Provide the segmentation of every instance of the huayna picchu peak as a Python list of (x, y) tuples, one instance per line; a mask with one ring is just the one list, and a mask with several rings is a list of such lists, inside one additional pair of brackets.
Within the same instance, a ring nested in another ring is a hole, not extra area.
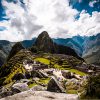
[(53, 41), (50, 37), (48, 33), (45, 31), (43, 31), (37, 38), (33, 46), (34, 48), (34, 45), (37, 49), (37, 50), (48, 53), (53, 53), (60, 54), (64, 54), (72, 56), (77, 57), (77, 58), (82, 60), (82, 58), (78, 56), (79, 55), (75, 52), (76, 51), (71, 48), (70, 47), (57, 44), (54, 42)]

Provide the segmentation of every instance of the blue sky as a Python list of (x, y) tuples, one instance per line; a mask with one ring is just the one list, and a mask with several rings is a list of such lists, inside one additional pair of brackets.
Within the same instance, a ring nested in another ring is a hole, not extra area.
[[(70, 0), (70, 5), (72, 5), (74, 9), (77, 9), (78, 11), (82, 11), (84, 8), (89, 14), (92, 14), (93, 11), (97, 11), (100, 12), (100, 0), (82, 0), (82, 1), (80, 1), (80, 4), (78, 0)], [(93, 4), (93, 7), (91, 5), (89, 5), (90, 2), (95, 2), (95, 3)], [(77, 1), (77, 2), (74, 2), (74, 1)], [(96, 2), (95, 1), (96, 1)]]
[[(65, 38), (77, 35), (94, 35), (98, 33), (100, 33), (100, 0), (40, 0), (35, 1), (33, 0), (0, 0), (0, 39), (4, 39), (14, 41), (18, 41), (26, 39), (30, 39), (37, 36), (40, 32), (44, 31), (44, 30), (49, 32), (50, 36), (56, 38), (60, 37), (61, 38)], [(12, 39), (9, 39), (9, 37), (12, 37)], [(18, 38), (16, 39), (15, 37), (17, 36)]]
[(1, 0), (0, 1), (0, 21), (4, 19), (3, 16), (5, 16), (3, 6), (2, 8)]
[[(70, 0), (69, 5), (73, 7), (73, 9), (76, 9), (81, 12), (81, 11), (85, 9), (89, 14), (92, 14), (93, 11), (97, 11), (100, 12), (100, 0), (82, 0), (79, 4), (79, 0)], [(6, 16), (4, 8), (2, 6), (2, 2), (1, 4), (2, 0), (0, 0), (0, 21), (3, 20), (4, 20), (6, 19), (2, 17)], [(95, 3), (94, 3), (93, 7), (89, 6), (89, 2), (92, 1), (90, 2), (94, 1), (98, 1)], [(16, 0), (7, 0), (8, 2), (12, 2), (16, 3), (18, 1)], [(19, 0), (21, 1), (22, 4), (23, 2), (23, 0)]]

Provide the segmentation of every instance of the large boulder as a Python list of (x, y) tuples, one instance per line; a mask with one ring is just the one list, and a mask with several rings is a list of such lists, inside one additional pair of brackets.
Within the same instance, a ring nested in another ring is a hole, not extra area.
[(13, 95), (13, 92), (9, 90), (5, 89), (7, 88), (2, 87), (1, 89), (0, 87), (0, 98), (4, 98), (4, 97)]
[(18, 94), (15, 94), (15, 95), (0, 99), (1, 100), (79, 100), (78, 95), (74, 94), (69, 94), (61, 93), (57, 93), (45, 91), (34, 91), (30, 90), (28, 91), (22, 92)]
[(64, 71), (60, 71), (62, 72), (62, 76), (65, 78), (69, 79), (72, 78), (71, 73), (71, 72), (63, 70)]
[(12, 92), (15, 94), (20, 92), (25, 91), (29, 89), (27, 83), (18, 83), (14, 84), (11, 88)]
[(36, 91), (46, 91), (47, 88), (40, 85), (38, 85), (33, 87), (32, 86), (31, 90)]
[(55, 77), (52, 77), (48, 84), (47, 89), (47, 91), (56, 92), (60, 93), (64, 93), (65, 92), (63, 86), (59, 83)]

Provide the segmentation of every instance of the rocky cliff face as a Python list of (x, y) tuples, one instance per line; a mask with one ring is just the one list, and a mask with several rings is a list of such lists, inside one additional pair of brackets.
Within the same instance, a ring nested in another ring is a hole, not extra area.
[(13, 45), (14, 44), (10, 42), (5, 40), (0, 40), (0, 66), (2, 66), (6, 60), (7, 56), (8, 56), (11, 49)]
[(19, 42), (15, 44), (12, 48), (7, 59), (7, 61), (13, 57), (15, 54), (16, 56), (16, 53), (23, 49), (24, 49), (24, 48), (20, 42)]
[(52, 53), (57, 52), (57, 46), (52, 40), (49, 36), (47, 32), (45, 31), (41, 33), (36, 40), (35, 44), (34, 44), (38, 49), (39, 50), (44, 52), (48, 52)]
[(95, 36), (92, 36), (87, 38), (84, 43), (84, 47), (85, 49), (83, 53), (83, 56), (85, 60), (89, 63), (91, 63), (95, 64), (100, 65), (100, 33)]

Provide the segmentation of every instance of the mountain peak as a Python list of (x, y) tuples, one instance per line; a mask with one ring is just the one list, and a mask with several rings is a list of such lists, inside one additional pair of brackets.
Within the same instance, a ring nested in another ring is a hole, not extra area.
[(38, 37), (44, 38), (45, 37), (49, 37), (49, 35), (47, 31), (43, 31)]
[(40, 49), (38, 50), (41, 50), (45, 52), (52, 52), (54, 48), (54, 44), (52, 40), (49, 36), (49, 34), (45, 31), (43, 31), (38, 37), (36, 40), (35, 45), (36, 46)]
[(17, 42), (12, 48), (7, 59), (7, 61), (13, 57), (16, 53), (23, 49), (25, 49), (21, 43), (22, 42)]

